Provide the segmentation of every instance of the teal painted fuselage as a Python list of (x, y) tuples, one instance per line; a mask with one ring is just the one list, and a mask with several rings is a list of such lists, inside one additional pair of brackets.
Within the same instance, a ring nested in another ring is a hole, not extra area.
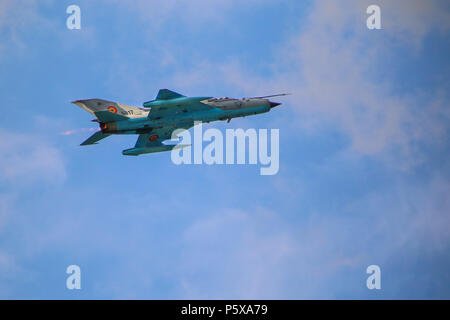
[(196, 121), (205, 123), (222, 120), (229, 121), (233, 118), (249, 116), (267, 112), (281, 103), (272, 102), (266, 97), (235, 99), (231, 98), (187, 97), (166, 89), (161, 89), (155, 100), (143, 103), (144, 108), (133, 107), (109, 101), (98, 99), (79, 100), (72, 102), (96, 116), (95, 121), (99, 123), (101, 129), (86, 140), (81, 145), (95, 144), (100, 140), (114, 134), (139, 134), (138, 139), (134, 148), (124, 150), (123, 155), (135, 155), (172, 150), (176, 146), (163, 144), (162, 142), (171, 138), (172, 132), (178, 129), (190, 129)]
[(120, 120), (114, 123), (110, 122), (110, 127), (102, 131), (106, 133), (123, 134), (138, 134), (152, 131), (152, 129), (164, 127), (175, 127), (182, 128), (193, 125), (193, 121), (200, 121), (205, 123), (222, 120), (228, 120), (233, 118), (242, 117), (268, 112), (270, 109), (270, 105), (262, 105), (243, 109), (229, 110), (224, 110), (216, 108), (210, 110), (181, 113), (174, 115), (168, 115), (159, 119), (140, 118)]

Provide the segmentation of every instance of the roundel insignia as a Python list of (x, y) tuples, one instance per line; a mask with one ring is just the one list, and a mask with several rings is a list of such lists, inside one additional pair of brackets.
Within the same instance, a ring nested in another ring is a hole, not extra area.
[(159, 138), (159, 136), (157, 135), (153, 135), (149, 137), (149, 141), (153, 142)]
[(108, 106), (107, 109), (108, 111), (113, 113), (117, 113), (117, 108), (113, 106)]

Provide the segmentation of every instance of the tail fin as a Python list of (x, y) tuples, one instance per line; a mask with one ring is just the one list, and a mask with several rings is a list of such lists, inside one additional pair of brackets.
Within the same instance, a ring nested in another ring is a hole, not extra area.
[(108, 111), (114, 114), (117, 114), (129, 118), (136, 118), (147, 117), (149, 111), (136, 107), (126, 105), (119, 103), (114, 102), (100, 99), (88, 99), (84, 100), (77, 100), (72, 102), (88, 112), (94, 116), (96, 116), (96, 112), (104, 111)]

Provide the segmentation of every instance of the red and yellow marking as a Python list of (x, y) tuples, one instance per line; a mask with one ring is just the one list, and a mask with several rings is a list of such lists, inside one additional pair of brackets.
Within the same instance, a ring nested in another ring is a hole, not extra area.
[(117, 113), (117, 108), (113, 106), (108, 106), (107, 109), (108, 111), (113, 113)]
[(149, 137), (149, 141), (152, 142), (153, 142), (159, 138), (159, 136), (157, 135), (153, 135)]

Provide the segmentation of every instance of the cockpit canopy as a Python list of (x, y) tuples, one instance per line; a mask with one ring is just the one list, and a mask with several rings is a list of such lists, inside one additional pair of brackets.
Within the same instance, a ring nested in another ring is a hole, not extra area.
[(217, 98), (214, 98), (208, 99), (208, 102), (212, 102), (227, 101), (231, 101), (238, 100), (238, 99), (226, 97), (221, 97)]

